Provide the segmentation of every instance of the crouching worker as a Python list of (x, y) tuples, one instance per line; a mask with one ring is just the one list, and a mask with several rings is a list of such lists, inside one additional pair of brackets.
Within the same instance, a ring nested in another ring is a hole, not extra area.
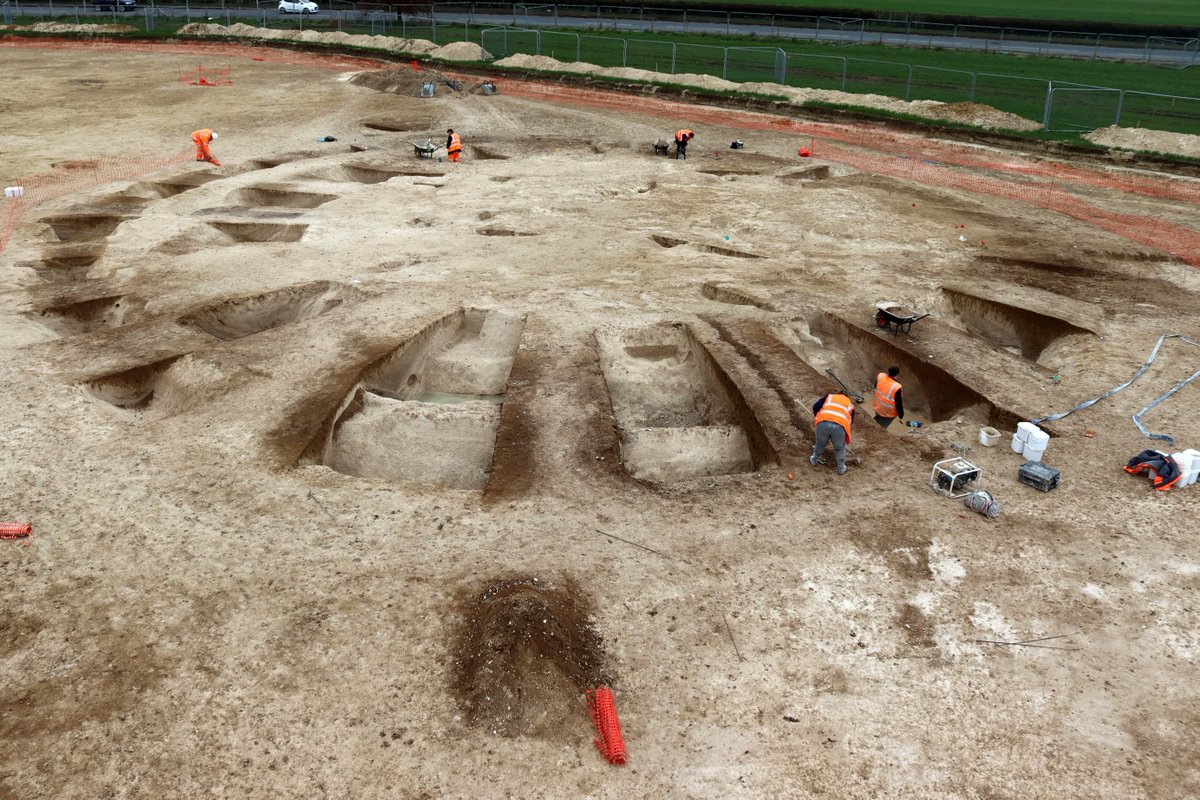
[(191, 137), (196, 147), (195, 161), (209, 162), (217, 166), (221, 166), (220, 162), (214, 157), (209, 148), (209, 144), (218, 138), (218, 134), (210, 129), (201, 129), (193, 133)]
[(446, 146), (448, 157), (451, 162), (460, 162), (462, 152), (463, 148), (460, 136), (451, 128), (447, 130), (448, 136)]
[(675, 134), (675, 148), (676, 150), (675, 159), (686, 159), (686, 152), (687, 146), (690, 141), (695, 135), (693, 131), (686, 129), (680, 129)]
[(819, 465), (819, 458), (829, 444), (833, 445), (839, 476), (848, 471), (845, 462), (846, 448), (851, 438), (851, 426), (854, 418), (855, 408), (850, 398), (838, 392), (831, 392), (817, 400), (813, 407), (815, 418), (815, 441), (810, 463), (814, 466)]
[(898, 366), (890, 366), (886, 373), (878, 373), (873, 400), (873, 405), (875, 413), (874, 420), (884, 428), (888, 428), (896, 418), (903, 420), (905, 415), (903, 403), (902, 385), (896, 380), (901, 370)]

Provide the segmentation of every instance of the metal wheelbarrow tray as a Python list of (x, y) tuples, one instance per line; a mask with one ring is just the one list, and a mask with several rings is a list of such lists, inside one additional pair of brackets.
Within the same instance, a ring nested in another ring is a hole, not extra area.
[(875, 321), (878, 327), (896, 333), (909, 333), (914, 323), (932, 315), (928, 313), (924, 314), (906, 313), (898, 304), (891, 302), (881, 302), (876, 304)]

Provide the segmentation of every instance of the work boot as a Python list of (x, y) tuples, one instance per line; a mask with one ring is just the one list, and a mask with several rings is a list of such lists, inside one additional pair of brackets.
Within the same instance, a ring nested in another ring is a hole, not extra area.
[(809, 458), (810, 464), (814, 466), (818, 466), (819, 462), (818, 457), (814, 455)]
[(838, 474), (841, 475), (845, 474), (847, 472), (847, 468), (845, 464), (838, 464)]

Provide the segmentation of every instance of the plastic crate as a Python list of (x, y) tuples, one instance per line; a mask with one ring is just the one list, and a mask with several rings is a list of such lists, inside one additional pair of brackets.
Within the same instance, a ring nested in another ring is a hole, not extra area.
[(1029, 485), (1043, 492), (1048, 492), (1057, 487), (1060, 479), (1060, 471), (1037, 461), (1027, 461), (1018, 469), (1018, 480), (1022, 483)]

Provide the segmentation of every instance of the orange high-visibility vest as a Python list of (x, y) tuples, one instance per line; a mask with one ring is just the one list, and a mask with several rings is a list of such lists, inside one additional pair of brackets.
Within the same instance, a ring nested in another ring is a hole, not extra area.
[(209, 144), (212, 140), (213, 131), (210, 129), (202, 129), (192, 133), (192, 139), (195, 144)]
[(694, 137), (694, 133), (691, 131), (686, 129), (682, 129), (675, 133), (675, 141), (678, 142), (685, 141), (685, 137), (688, 139)]
[(451, 153), (460, 151), (463, 149), (459, 134), (455, 133), (450, 135), (450, 144), (447, 151)]
[(884, 372), (877, 375), (877, 384), (874, 392), (873, 405), (876, 415), (885, 418), (895, 418), (897, 414), (895, 400), (895, 395), (903, 386)]
[(827, 396), (824, 403), (819, 410), (815, 418), (815, 424), (828, 421), (836, 423), (842, 426), (846, 433), (846, 440), (849, 444), (851, 437), (852, 414), (854, 406), (850, 398), (844, 395), (835, 393)]

